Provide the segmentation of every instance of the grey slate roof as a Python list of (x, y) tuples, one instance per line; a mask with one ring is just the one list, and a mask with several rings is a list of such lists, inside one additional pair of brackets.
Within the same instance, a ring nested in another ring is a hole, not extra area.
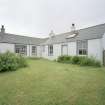
[(44, 45), (49, 44), (59, 43), (68, 42), (68, 41), (71, 42), (78, 40), (84, 40), (95, 39), (102, 38), (103, 34), (104, 36), (105, 30), (105, 24), (102, 24), (98, 25), (86, 28), (78, 30), (75, 31), (79, 34), (78, 35), (72, 38), (67, 39), (68, 36), (72, 35), (72, 32), (62, 33), (64, 34), (55, 35), (54, 37), (50, 38), (44, 43), (42, 44), (46, 44)]
[(38, 38), (23, 36), (17, 35), (5, 33), (1, 33), (0, 31), (0, 42), (7, 43), (11, 43), (24, 44), (30, 44), (39, 45), (39, 44), (44, 42), (48, 39), (44, 38)]
[(68, 38), (70, 39), (66, 38), (74, 33), (70, 32), (69, 32), (56, 35), (54, 37), (50, 38), (38, 38), (23, 36), (11, 34), (5, 33), (1, 33), (0, 31), (0, 42), (3, 43), (1, 42), (6, 43), (12, 43), (21, 44), (25, 44), (40, 45), (44, 45), (53, 44), (67, 42), (72, 42), (78, 40), (84, 40), (95, 39), (102, 38), (103, 34), (104, 36), (105, 30), (105, 24), (102, 24), (98, 25), (82, 29), (78, 30), (75, 31), (79, 34), (78, 35), (72, 38)]

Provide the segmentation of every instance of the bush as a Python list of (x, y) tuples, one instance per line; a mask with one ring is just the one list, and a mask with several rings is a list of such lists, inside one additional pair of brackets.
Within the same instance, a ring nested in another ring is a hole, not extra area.
[(17, 55), (16, 58), (18, 65), (19, 68), (26, 67), (28, 65), (27, 62), (26, 58), (21, 55)]
[(83, 56), (80, 60), (79, 64), (83, 66), (93, 66), (100, 67), (101, 65), (100, 61), (99, 61), (92, 57), (93, 58), (84, 57)]
[(0, 54), (0, 71), (12, 71), (17, 69), (23, 67), (27, 66), (27, 63), (25, 58), (20, 55), (18, 55), (8, 52), (7, 52), (3, 54)]
[(78, 56), (73, 56), (71, 62), (73, 64), (79, 64), (80, 61), (80, 57)]
[(71, 62), (71, 56), (65, 56), (67, 55), (63, 56), (59, 56), (57, 60), (58, 62), (69, 63)]
[(90, 58), (89, 58), (85, 56), (59, 56), (57, 60), (58, 62), (67, 63), (77, 64), (83, 66), (93, 66), (100, 67), (101, 66), (101, 62), (92, 57)]

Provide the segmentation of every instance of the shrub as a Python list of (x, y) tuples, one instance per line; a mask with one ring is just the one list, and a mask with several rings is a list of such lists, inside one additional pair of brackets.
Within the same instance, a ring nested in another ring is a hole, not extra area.
[(64, 60), (64, 56), (59, 56), (57, 60), (59, 62), (65, 61)]
[(68, 63), (77, 64), (83, 66), (93, 66), (100, 67), (101, 66), (101, 62), (92, 57), (90, 58), (89, 58), (85, 56), (59, 56), (57, 60), (59, 62)]
[(65, 56), (59, 56), (57, 60), (58, 62), (69, 63), (71, 62), (71, 56), (63, 55)]
[(82, 57), (80, 60), (79, 64), (83, 66), (93, 66), (100, 67), (101, 66), (101, 62), (92, 57), (90, 58), (86, 57)]
[(73, 64), (79, 64), (80, 61), (80, 57), (78, 56), (73, 56), (71, 62)]
[(19, 55), (14, 54), (9, 52), (7, 52), (3, 54), (0, 54), (0, 71), (12, 71), (17, 69), (23, 67), (27, 66), (27, 63), (25, 58)]
[(16, 60), (18, 64), (19, 69), (20, 68), (25, 67), (27, 66), (27, 62), (26, 58), (19, 54), (19, 55), (16, 56)]

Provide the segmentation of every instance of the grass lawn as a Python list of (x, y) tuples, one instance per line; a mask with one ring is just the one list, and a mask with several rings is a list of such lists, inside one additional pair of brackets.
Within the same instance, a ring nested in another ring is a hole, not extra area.
[(81, 67), (76, 65), (62, 64), (45, 60), (28, 60), (29, 64), (29, 67), (25, 68), (12, 72), (10, 72), (0, 73), (0, 105), (105, 105), (105, 68), (84, 67)]

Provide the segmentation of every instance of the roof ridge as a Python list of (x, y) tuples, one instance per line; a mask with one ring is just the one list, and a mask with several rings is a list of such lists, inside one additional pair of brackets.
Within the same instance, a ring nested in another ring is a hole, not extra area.
[(78, 29), (78, 31), (81, 30), (91, 28), (103, 25), (105, 25), (105, 23), (101, 24), (99, 24), (91, 26), (84, 28)]
[(32, 38), (37, 39), (43, 39), (45, 38), (40, 38), (28, 36), (20, 35), (8, 33), (4, 33), (5, 35), (9, 35), (22, 37)]
[[(84, 28), (77, 29), (76, 31), (78, 31), (91, 28), (96, 27), (101, 25), (105, 25), (105, 23), (101, 24), (99, 24), (91, 26)], [(71, 31), (67, 32), (61, 33), (58, 34), (54, 34), (57, 36), (65, 34), (71, 33)]]

